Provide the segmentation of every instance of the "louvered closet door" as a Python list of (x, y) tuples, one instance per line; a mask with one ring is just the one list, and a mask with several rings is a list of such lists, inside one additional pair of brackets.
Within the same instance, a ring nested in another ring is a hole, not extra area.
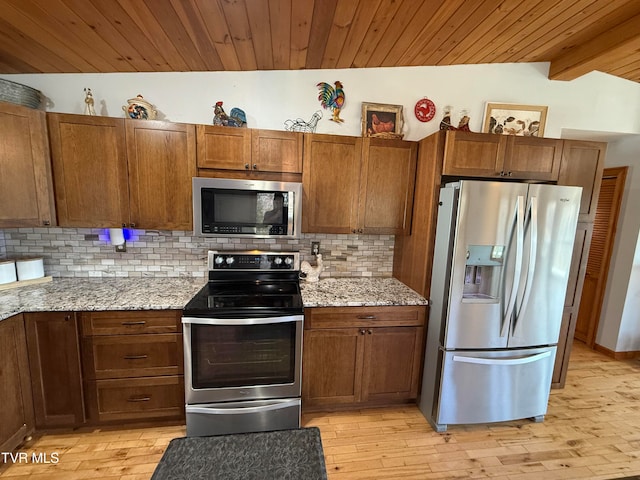
[(616, 227), (627, 168), (605, 169), (599, 195), (592, 238), (578, 317), (576, 325), (575, 338), (588, 344), (593, 345), (600, 315), (615, 235)]

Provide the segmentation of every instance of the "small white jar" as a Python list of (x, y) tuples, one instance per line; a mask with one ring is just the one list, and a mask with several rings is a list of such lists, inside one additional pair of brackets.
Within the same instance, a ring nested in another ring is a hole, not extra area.
[(22, 259), (16, 260), (16, 265), (17, 275), (18, 281), (30, 280), (44, 277), (43, 258), (26, 258)]
[(15, 282), (17, 280), (16, 273), (16, 268), (14, 260), (0, 260), (0, 284), (3, 284)]

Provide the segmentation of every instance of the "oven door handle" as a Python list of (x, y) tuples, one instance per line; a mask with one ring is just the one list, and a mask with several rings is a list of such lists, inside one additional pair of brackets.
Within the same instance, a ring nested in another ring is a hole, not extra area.
[(299, 405), (300, 399), (291, 399), (289, 400), (282, 400), (260, 406), (242, 407), (237, 408), (231, 407), (227, 408), (205, 407), (192, 406), (188, 405), (185, 408), (186, 413), (217, 414), (238, 414), (255, 413), (276, 410)]
[(304, 315), (293, 315), (289, 316), (284, 316), (260, 318), (242, 318), (238, 319), (216, 318), (183, 317), (182, 318), (182, 324), (215, 325), (226, 325), (230, 326), (247, 325), (272, 324), (279, 323), (286, 323), (290, 322), (303, 321)]

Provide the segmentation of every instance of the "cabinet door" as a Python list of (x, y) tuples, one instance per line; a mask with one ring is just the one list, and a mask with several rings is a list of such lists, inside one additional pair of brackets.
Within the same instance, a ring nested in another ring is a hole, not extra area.
[(195, 129), (193, 125), (154, 121), (126, 120), (126, 138), (129, 173), (130, 205), (130, 215), (132, 227), (167, 230), (192, 230), (192, 177), (196, 176)]
[(424, 329), (420, 327), (395, 327), (390, 328), (367, 328), (363, 368), (362, 401), (380, 403), (404, 401), (416, 398), (419, 384)]
[(54, 312), (50, 313), (24, 313), (34, 404), (36, 427), (73, 426), (81, 425), (85, 421), (80, 360), (79, 339), (75, 314), (68, 312)]
[(508, 136), (503, 170), (505, 176), (516, 179), (551, 181), (557, 181), (561, 162), (563, 141), (558, 139), (531, 137)]
[(302, 173), (303, 134), (298, 132), (275, 131), (255, 129), (251, 130), (252, 142), (251, 169), (256, 171), (265, 172), (271, 172)]
[(11, 452), (24, 438), (32, 433), (34, 429), (34, 422), (32, 396), (24, 327), (22, 315), (18, 315), (0, 322), (0, 405), (0, 452)]
[(250, 170), (251, 164), (251, 130), (246, 128), (239, 128), (203, 125), (197, 125), (197, 164), (198, 168), (218, 169), (227, 170)]
[(362, 137), (355, 137), (313, 134), (304, 135), (303, 201), (303, 232), (326, 233), (356, 233), (357, 225), (359, 185), (362, 142)]
[(569, 140), (564, 140), (561, 166), (558, 181), (558, 185), (579, 186), (583, 188), (579, 218), (579, 222), (594, 222), (602, 178), (607, 143)]
[(443, 166), (443, 175), (493, 178), (500, 177), (503, 170), (503, 163), (507, 140), (507, 136), (457, 131), (447, 131), (446, 136)]
[(359, 201), (358, 232), (368, 234), (387, 234), (398, 235), (410, 233), (416, 170), (417, 152), (417, 143), (398, 140), (388, 140), (376, 138), (365, 138), (363, 146)]
[(0, 228), (56, 225), (52, 178), (44, 112), (16, 105), (0, 102), (0, 134), (2, 138), (0, 145)]
[(361, 401), (362, 371), (365, 337), (360, 328), (346, 328), (342, 329), (330, 329), (304, 330), (303, 359), (302, 400), (305, 407), (353, 403)]
[(129, 197), (124, 125), (124, 120), (116, 118), (48, 113), (47, 117), (49, 130), (55, 187), (55, 194), (59, 225), (73, 227), (119, 227), (129, 223)]

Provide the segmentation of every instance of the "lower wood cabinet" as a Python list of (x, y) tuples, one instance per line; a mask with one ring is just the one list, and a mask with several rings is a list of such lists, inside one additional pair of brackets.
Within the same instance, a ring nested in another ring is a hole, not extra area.
[(183, 349), (181, 330), (181, 311), (103, 311), (103, 312), (82, 312), (82, 347), (87, 411), (90, 423), (184, 417)]
[(34, 417), (27, 348), (22, 314), (0, 321), (0, 452), (10, 452), (34, 431)]
[(80, 359), (80, 350), (76, 314), (72, 312), (45, 312), (41, 313), (24, 313), (31, 378), (36, 428), (80, 426), (85, 422), (85, 418)]
[(333, 307), (305, 309), (305, 330), (304, 334), (302, 400), (304, 410), (405, 403), (415, 400), (418, 392), (423, 354), (426, 307), (422, 306), (392, 307)]

